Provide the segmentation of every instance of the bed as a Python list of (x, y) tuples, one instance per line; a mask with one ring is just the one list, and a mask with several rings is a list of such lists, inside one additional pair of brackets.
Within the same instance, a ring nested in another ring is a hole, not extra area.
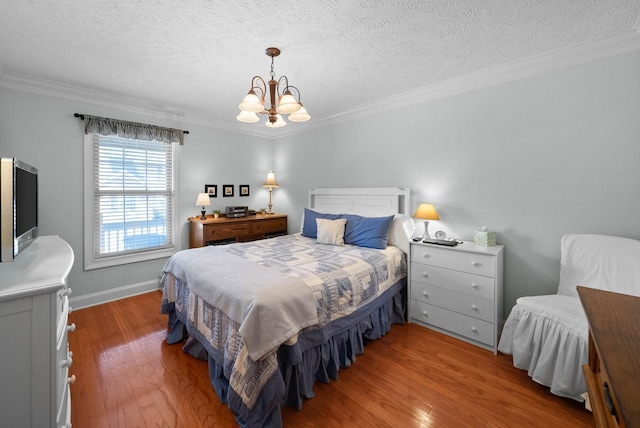
[(300, 233), (251, 242), (181, 251), (168, 260), (163, 270), (162, 312), (168, 314), (169, 332), (167, 340), (170, 344), (182, 343), (184, 352), (208, 361), (210, 381), (220, 399), (227, 404), (241, 427), (281, 427), (280, 407), (290, 406), (300, 410), (304, 399), (312, 398), (314, 381), (337, 380), (339, 368), (349, 367), (364, 350), (365, 341), (378, 339), (389, 331), (393, 323), (404, 323), (406, 310), (406, 253), (413, 226), (409, 213), (409, 188), (350, 188), (346, 189), (315, 189), (309, 191), (309, 208), (305, 210)]

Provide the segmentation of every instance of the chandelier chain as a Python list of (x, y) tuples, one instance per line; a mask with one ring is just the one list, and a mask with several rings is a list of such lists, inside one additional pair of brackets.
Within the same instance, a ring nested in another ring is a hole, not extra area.
[(271, 59), (271, 69), (270, 73), (271, 79), (274, 79), (275, 75), (274, 68), (274, 57), (272, 54)]

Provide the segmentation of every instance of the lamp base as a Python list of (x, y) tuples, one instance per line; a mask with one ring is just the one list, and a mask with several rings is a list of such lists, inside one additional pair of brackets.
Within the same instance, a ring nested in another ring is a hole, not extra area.
[(431, 239), (431, 238), (428, 232), (428, 221), (424, 221), (424, 232), (422, 236), (422, 240), (424, 240)]
[(206, 210), (203, 209), (201, 212), (201, 218), (199, 219), (204, 220), (206, 219)]

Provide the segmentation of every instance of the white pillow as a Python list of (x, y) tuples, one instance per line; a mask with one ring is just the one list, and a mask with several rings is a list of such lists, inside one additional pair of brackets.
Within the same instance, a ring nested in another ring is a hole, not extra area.
[(321, 219), (316, 219), (317, 229), (317, 243), (322, 244), (344, 246), (344, 233), (347, 219), (335, 219), (337, 220)]
[(408, 254), (409, 250), (409, 241), (413, 234), (415, 225), (413, 220), (410, 216), (403, 214), (396, 214), (392, 222), (390, 227), (387, 245), (393, 245), (399, 248)]

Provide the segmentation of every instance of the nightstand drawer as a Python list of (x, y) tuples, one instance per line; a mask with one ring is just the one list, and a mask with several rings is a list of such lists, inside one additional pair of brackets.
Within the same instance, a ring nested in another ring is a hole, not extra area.
[(221, 225), (217, 225), (214, 227), (206, 227), (205, 234), (205, 242), (238, 237), (239, 236), (249, 235), (251, 232), (251, 228), (250, 224), (246, 223), (240, 223), (236, 225), (230, 224)]
[(411, 280), (417, 282), (425, 284), (432, 285), (463, 293), (469, 294), (487, 299), (494, 300), (495, 292), (495, 282), (493, 278), (433, 266), (420, 263), (413, 263), (411, 266)]
[(287, 218), (280, 218), (278, 219), (269, 220), (253, 223), (251, 226), (252, 233), (265, 233), (278, 232), (282, 231), (286, 234), (287, 224)]
[(458, 251), (454, 249), (437, 248), (426, 245), (412, 246), (412, 262), (427, 264), (454, 270), (482, 275), (490, 277), (495, 277), (495, 258), (491, 255), (462, 251)]
[(490, 346), (494, 347), (494, 324), (448, 310), (414, 300), (411, 300), (411, 312), (413, 320), (449, 331), (459, 335)]
[(411, 299), (436, 306), (489, 322), (494, 323), (495, 306), (495, 302), (492, 300), (453, 291), (412, 281), (411, 288)]

